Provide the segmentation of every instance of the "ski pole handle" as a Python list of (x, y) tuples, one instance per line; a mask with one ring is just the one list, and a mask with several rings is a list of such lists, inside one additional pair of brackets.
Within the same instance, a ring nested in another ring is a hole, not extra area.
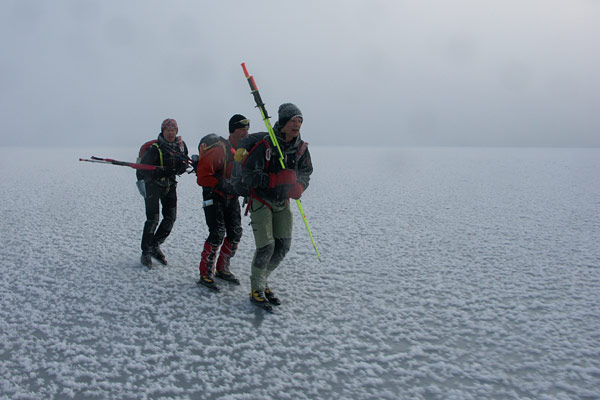
[(246, 78), (249, 78), (250, 77), (246, 67), (245, 63), (241, 63), (241, 65), (242, 67)]
[(267, 120), (271, 118), (268, 114), (263, 101), (258, 90), (253, 76), (250, 76), (246, 67), (245, 63), (241, 63), (243, 70), (246, 77), (256, 104), (256, 106), (261, 112), (263, 119), (267, 124)]
[(245, 77), (247, 78), (250, 85), (252, 91), (254, 91), (258, 90), (253, 76), (250, 76), (246, 66), (245, 63), (241, 63)]

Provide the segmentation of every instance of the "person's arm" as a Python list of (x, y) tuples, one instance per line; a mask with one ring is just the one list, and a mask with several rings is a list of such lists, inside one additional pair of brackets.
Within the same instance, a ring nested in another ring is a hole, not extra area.
[(266, 160), (265, 156), (266, 148), (265, 144), (261, 143), (254, 148), (248, 155), (244, 163), (242, 170), (242, 177), (244, 182), (251, 188), (261, 188), (266, 189), (269, 185), (269, 174), (265, 172)]
[[(305, 147), (304, 151), (300, 156), (297, 163), (296, 182), (292, 185), (288, 191), (288, 197), (295, 199), (299, 199), (302, 195), (304, 191), (309, 185), (310, 177), (313, 171), (311, 158), (307, 147)], [(302, 146), (307, 146), (308, 143), (303, 143)]]
[(300, 157), (298, 161), (298, 165), (296, 173), (297, 175), (297, 181), (304, 186), (304, 191), (309, 185), (310, 177), (313, 171), (312, 161), (308, 147)]

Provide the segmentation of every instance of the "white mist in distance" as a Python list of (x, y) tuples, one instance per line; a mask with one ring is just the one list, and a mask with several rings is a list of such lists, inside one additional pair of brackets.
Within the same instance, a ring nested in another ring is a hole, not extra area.
[(4, 56), (0, 68), (0, 96), (5, 146), (54, 145), (136, 146), (157, 134), (163, 118), (177, 118), (183, 137), (193, 146), (205, 133), (227, 134), (227, 120), (236, 112), (252, 118), (251, 131), (264, 130), (239, 63), (246, 62), (260, 89), (269, 111), (275, 117), (278, 105), (291, 100), (305, 113), (304, 131), (312, 144), (324, 145), (563, 146), (599, 146), (600, 56), (596, 38), (600, 37), (600, 2), (588, 0), (459, 1), (311, 1), (299, 2), (256, 1), (198, 2), (182, 0), (168, 3), (153, 1), (104, 2), (5, 0), (0, 7), (0, 45)]

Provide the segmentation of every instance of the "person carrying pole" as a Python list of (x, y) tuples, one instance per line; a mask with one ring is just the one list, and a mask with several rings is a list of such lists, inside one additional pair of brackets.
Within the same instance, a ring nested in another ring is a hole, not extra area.
[[(144, 194), (146, 217), (146, 221), (144, 225), (141, 243), (142, 256), (140, 260), (141, 264), (149, 268), (152, 268), (152, 257), (156, 258), (162, 265), (167, 265), (166, 257), (160, 247), (169, 235), (176, 220), (177, 208), (176, 176), (184, 173), (188, 166), (187, 160), (188, 150), (185, 143), (178, 135), (178, 125), (174, 119), (168, 118), (161, 123), (161, 130), (156, 142), (145, 151), (139, 163), (149, 165), (162, 167), (153, 169), (137, 169), (137, 175), (138, 181), (144, 181)], [(162, 212), (163, 218), (159, 226), (159, 207), (162, 203)]]
[(267, 310), (272, 310), (271, 305), (279, 306), (281, 302), (268, 284), (268, 278), (283, 260), (291, 246), (293, 222), (289, 199), (299, 199), (308, 186), (313, 169), (308, 144), (301, 139), (300, 132), (303, 121), (303, 116), (299, 108), (291, 103), (284, 103), (278, 109), (278, 120), (272, 129), (276, 143), (270, 135), (256, 145), (248, 155), (243, 165), (242, 172), (243, 181), (251, 188), (249, 209), (256, 248), (251, 265), (251, 284), (250, 301)]

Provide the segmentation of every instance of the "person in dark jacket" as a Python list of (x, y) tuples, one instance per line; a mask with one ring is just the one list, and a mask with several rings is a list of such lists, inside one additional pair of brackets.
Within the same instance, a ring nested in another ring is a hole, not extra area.
[(244, 182), (252, 188), (250, 202), (251, 223), (254, 235), (256, 248), (251, 267), (251, 284), (250, 301), (260, 305), (280, 305), (280, 301), (268, 284), (268, 278), (281, 262), (289, 250), (291, 243), (293, 222), (289, 198), (299, 199), (308, 185), (313, 170), (311, 158), (307, 145), (300, 137), (300, 130), (303, 120), (302, 114), (298, 107), (291, 103), (285, 103), (280, 106), (278, 112), (278, 120), (273, 128), (276, 137), (284, 157), (285, 170), (281, 166), (278, 150), (268, 137), (257, 145), (249, 154), (243, 167), (242, 174)]
[[(177, 210), (176, 176), (184, 173), (187, 168), (188, 150), (184, 141), (178, 135), (178, 125), (174, 119), (168, 118), (162, 122), (161, 131), (156, 142), (148, 148), (141, 158), (140, 163), (162, 167), (151, 171), (143, 170), (137, 170), (138, 180), (143, 180), (145, 189), (145, 199), (146, 221), (144, 225), (141, 244), (142, 255), (140, 262), (147, 267), (152, 267), (152, 256), (164, 265), (167, 265), (167, 260), (160, 247), (169, 235), (175, 222)], [(159, 209), (161, 203), (163, 218), (159, 226)]]
[(204, 155), (198, 160), (197, 173), (197, 184), (203, 187), (203, 208), (207, 225), (209, 230), (209, 235), (204, 244), (199, 267), (200, 273), (200, 279), (198, 283), (215, 290), (219, 290), (213, 276), (240, 285), (239, 281), (230, 270), (230, 260), (235, 254), (242, 235), (241, 218), (241, 212), (238, 196), (230, 182), (235, 152), (240, 142), (248, 133), (250, 120), (240, 114), (234, 114), (229, 121), (229, 138), (226, 140), (214, 134), (209, 135), (206, 139)]

